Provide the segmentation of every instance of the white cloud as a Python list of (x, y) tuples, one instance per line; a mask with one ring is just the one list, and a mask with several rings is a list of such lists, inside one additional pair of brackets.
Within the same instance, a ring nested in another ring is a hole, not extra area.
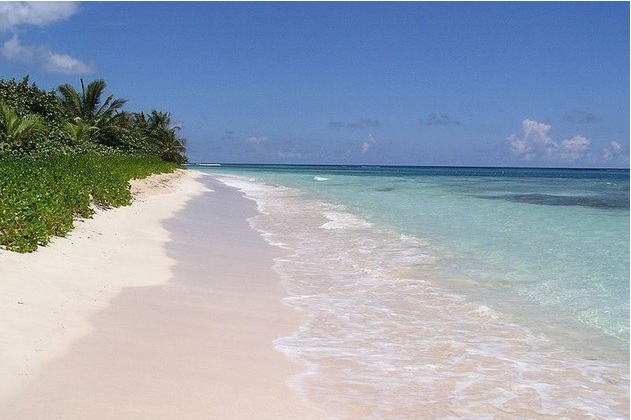
[(576, 161), (584, 157), (586, 154), (590, 144), (590, 140), (581, 135), (574, 136), (573, 138), (564, 140), (559, 143), (552, 139), (550, 135), (551, 125), (532, 120), (526, 119), (522, 123), (522, 136), (513, 134), (506, 139), (510, 152), (517, 157), (529, 161), (538, 158), (545, 158), (551, 160)]
[[(42, 26), (67, 19), (76, 13), (79, 8), (78, 3), (74, 2), (0, 2), (0, 32), (15, 31), (18, 27), (23, 25)], [(12, 38), (6, 41), (2, 47), (1, 54), (7, 60), (24, 64), (35, 65), (48, 72), (68, 74), (79, 74), (94, 73), (96, 70), (95, 66), (66, 54), (53, 52), (47, 46), (30, 46), (22, 44), (15, 33)]]
[(35, 61), (37, 55), (41, 55), (43, 52), (42, 50), (34, 47), (22, 46), (16, 34), (12, 38), (4, 43), (2, 49), (2, 56), (8, 60), (26, 64)]
[(616, 141), (611, 141), (611, 143), (610, 144), (613, 150), (618, 153), (621, 152), (622, 148), (622, 145)]
[(89, 64), (82, 61), (69, 55), (52, 52), (48, 47), (42, 46), (37, 47), (33, 46), (23, 45), (20, 41), (16, 34), (11, 39), (5, 42), (2, 47), (1, 52), (2, 56), (8, 60), (24, 64), (31, 64), (39, 66), (46, 71), (54, 73), (73, 74), (83, 74), (96, 72), (96, 68), (93, 64)]
[(11, 30), (20, 25), (28, 25), (43, 26), (47, 24), (66, 19), (78, 11), (78, 3), (74, 2), (13, 2), (0, 2), (0, 32)]
[(259, 155), (265, 155), (269, 154), (267, 146), (268, 138), (267, 136), (252, 136), (245, 139), (245, 142), (247, 146), (247, 152)]
[(522, 124), (523, 137), (513, 134), (506, 139), (512, 154), (525, 160), (531, 160), (537, 157), (537, 155), (543, 151), (547, 155), (546, 151), (552, 147), (553, 142), (549, 135), (552, 126), (546, 124), (537, 122), (533, 120), (525, 119)]
[(267, 136), (252, 136), (245, 139), (246, 143), (253, 145), (262, 145), (267, 142), (268, 138)]
[(97, 71), (94, 65), (86, 63), (80, 60), (65, 54), (58, 54), (49, 51), (45, 57), (43, 62), (45, 70), (55, 73), (74, 74), (78, 74), (93, 73)]
[(363, 142), (362, 145), (361, 150), (361, 154), (363, 155), (367, 154), (370, 150), (372, 150), (376, 143), (376, 142), (372, 134), (368, 134), (368, 139)]
[(584, 156), (587, 150), (590, 143), (588, 139), (581, 135), (577, 135), (571, 139), (563, 140), (558, 147), (556, 153), (560, 159), (565, 160), (574, 161), (579, 159)]
[(615, 141), (611, 141), (609, 147), (602, 149), (602, 155), (605, 160), (610, 161), (622, 160), (624, 161), (628, 160), (628, 156), (623, 152), (623, 146), (619, 142)]

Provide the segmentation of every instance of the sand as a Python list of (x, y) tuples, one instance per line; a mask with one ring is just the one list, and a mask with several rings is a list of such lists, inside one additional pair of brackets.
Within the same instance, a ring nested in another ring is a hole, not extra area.
[(256, 214), (255, 205), (236, 191), (198, 172), (181, 170), (177, 175), (155, 176), (133, 185), (135, 200), (132, 206), (98, 212), (92, 219), (77, 223), (78, 227), (66, 238), (61, 238), (32, 254), (0, 253), (0, 419), (270, 419), (323, 418), (305, 405), (300, 395), (288, 386), (287, 379), (305, 368), (290, 362), (272, 346), (275, 339), (295, 331), (301, 321), (300, 315), (280, 302), (284, 294), (278, 276), (271, 268), (279, 250), (271, 247), (247, 224), (247, 218)]

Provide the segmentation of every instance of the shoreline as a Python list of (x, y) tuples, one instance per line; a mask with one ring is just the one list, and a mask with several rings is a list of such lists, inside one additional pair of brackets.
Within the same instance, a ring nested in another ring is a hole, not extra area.
[(245, 220), (257, 213), (254, 204), (232, 189), (197, 171), (183, 171), (175, 184), (162, 175), (134, 185), (134, 205), (105, 211), (78, 225), (71, 234), (32, 254), (0, 253), (0, 268), (11, 281), (3, 281), (0, 306), (5, 314), (1, 322), (3, 351), (0, 355), (4, 381), (0, 385), (1, 410), (15, 420), (35, 418), (104, 419), (132, 417), (136, 419), (204, 418), (319, 418), (288, 385), (288, 378), (301, 369), (273, 348), (273, 340), (298, 328), (300, 315), (280, 301), (285, 294), (272, 266), (277, 253)]

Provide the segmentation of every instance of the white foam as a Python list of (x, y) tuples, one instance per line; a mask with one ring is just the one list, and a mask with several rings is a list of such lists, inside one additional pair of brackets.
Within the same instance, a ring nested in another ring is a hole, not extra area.
[(412, 245), (421, 246), (426, 246), (430, 244), (427, 240), (423, 239), (417, 237), (404, 234), (400, 234), (400, 237), (401, 241), (408, 243)]
[(487, 306), (483, 305), (479, 305), (481, 306), (478, 306), (473, 310), (469, 312), (470, 314), (475, 315), (476, 315), (481, 318), (485, 318), (496, 319), (499, 317), (497, 312)]
[(330, 178), (315, 176), (313, 179), (316, 181), (326, 181), (330, 180)]
[(323, 224), (319, 228), (326, 229), (357, 229), (368, 228), (374, 225), (373, 224), (358, 217), (350, 213), (346, 212), (338, 212), (330, 211), (324, 213), (324, 217), (330, 221)]

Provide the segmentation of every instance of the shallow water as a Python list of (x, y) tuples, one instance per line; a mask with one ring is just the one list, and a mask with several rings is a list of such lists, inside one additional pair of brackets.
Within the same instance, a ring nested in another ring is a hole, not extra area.
[(309, 370), (291, 381), (315, 407), (335, 418), (629, 418), (629, 246), (628, 171), (617, 172), (496, 170), (474, 171), (365, 168), (241, 168), (213, 168), (223, 182), (238, 188), (257, 203), (260, 214), (250, 222), (269, 242), (286, 250), (286, 255), (275, 262), (289, 295), (285, 302), (307, 313), (309, 321), (291, 336), (276, 340), (277, 349), (311, 366)]

